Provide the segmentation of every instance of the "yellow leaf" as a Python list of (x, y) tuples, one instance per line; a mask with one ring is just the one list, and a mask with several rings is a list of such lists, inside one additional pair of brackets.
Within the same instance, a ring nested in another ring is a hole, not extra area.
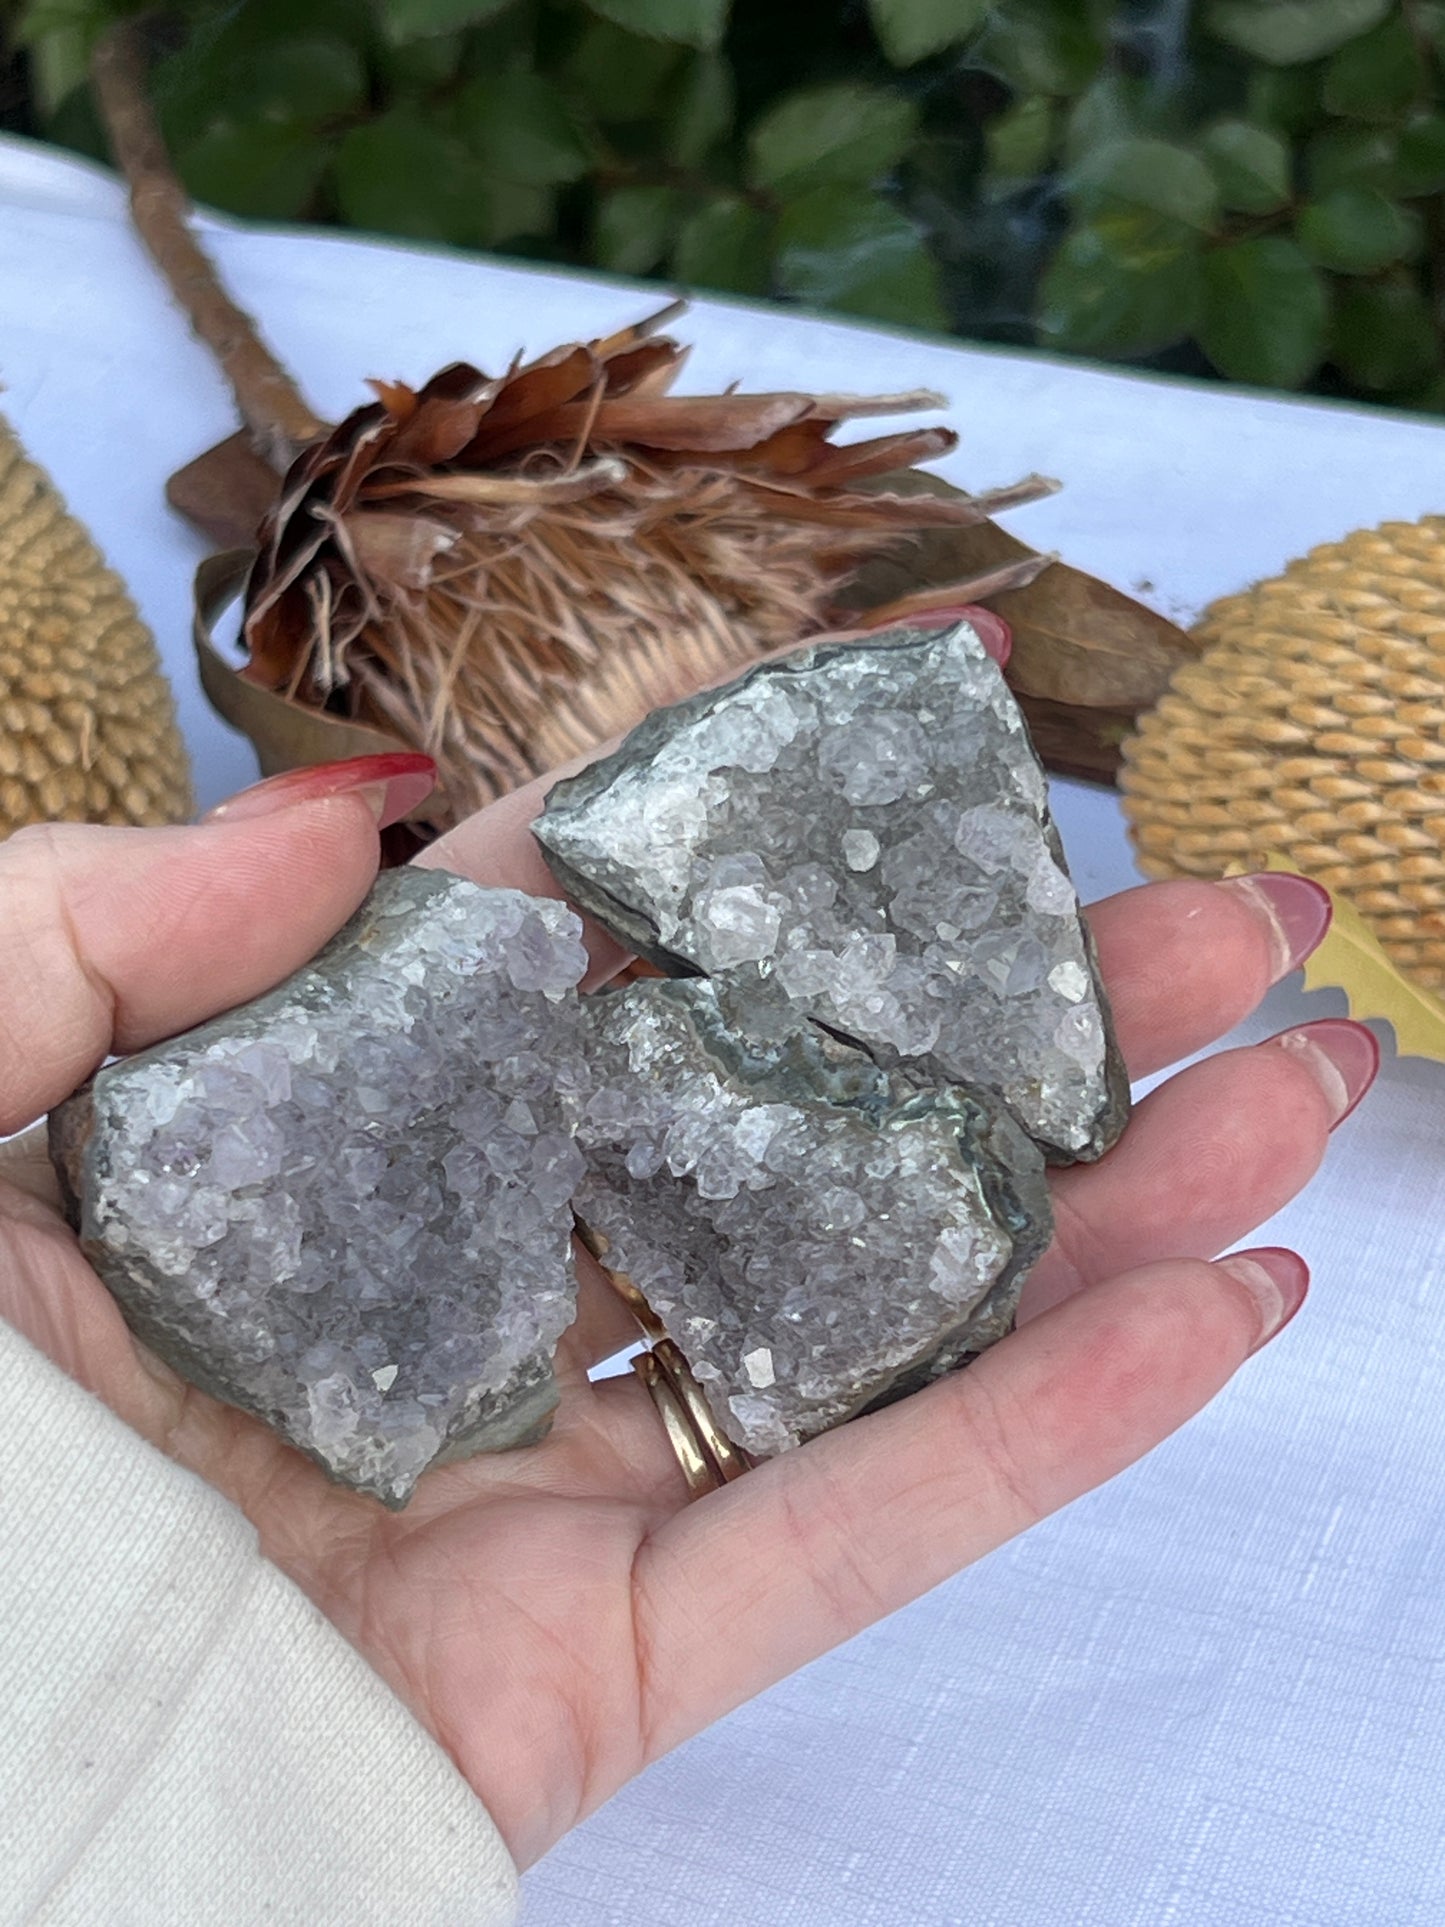
[[(1332, 926), (1324, 941), (1304, 965), (1306, 990), (1336, 987), (1345, 991), (1351, 1015), (1358, 1020), (1381, 1019), (1391, 1024), (1398, 1053), (1445, 1062), (1445, 1003), (1403, 975), (1383, 950), (1360, 914), (1347, 899), (1335, 894)], [(1278, 856), (1268, 858), (1269, 869), (1288, 870), (1294, 867)]]

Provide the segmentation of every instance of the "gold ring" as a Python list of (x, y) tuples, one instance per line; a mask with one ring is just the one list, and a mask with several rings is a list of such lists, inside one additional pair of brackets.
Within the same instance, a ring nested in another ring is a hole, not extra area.
[[(663, 1418), (668, 1435), (693, 1495), (728, 1484), (750, 1468), (751, 1460), (718, 1426), (703, 1392), (677, 1345), (666, 1337), (632, 1361)], [(677, 1434), (682, 1427), (687, 1431), (687, 1450), (679, 1449)], [(703, 1471), (694, 1469), (700, 1460)]]
[(607, 1239), (579, 1225), (579, 1236), (597, 1260), (617, 1294), (627, 1306), (651, 1347), (634, 1356), (631, 1366), (646, 1387), (660, 1415), (669, 1442), (681, 1468), (692, 1497), (720, 1488), (751, 1468), (753, 1460), (723, 1432), (685, 1358), (632, 1279), (606, 1265)]
[(646, 1387), (662, 1419), (668, 1441), (681, 1468), (691, 1496), (696, 1497), (719, 1487), (722, 1482), (715, 1464), (703, 1450), (693, 1430), (689, 1414), (652, 1351), (643, 1351), (632, 1359), (633, 1368)]

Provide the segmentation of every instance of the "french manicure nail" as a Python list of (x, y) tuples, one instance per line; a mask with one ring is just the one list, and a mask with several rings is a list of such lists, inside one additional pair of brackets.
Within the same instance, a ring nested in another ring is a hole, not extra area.
[(1374, 1081), (1380, 1065), (1380, 1045), (1368, 1027), (1348, 1019), (1320, 1019), (1287, 1031), (1267, 1041), (1265, 1048), (1280, 1049), (1296, 1057), (1315, 1079), (1330, 1106), (1332, 1130), (1353, 1112)]
[(1280, 981), (1313, 953), (1329, 930), (1334, 909), (1328, 892), (1315, 881), (1289, 872), (1264, 872), (1227, 879), (1224, 886), (1245, 897), (1269, 926), (1274, 955), (1272, 982)]
[(1259, 1248), (1217, 1260), (1218, 1266), (1246, 1288), (1255, 1300), (1259, 1313), (1259, 1334), (1251, 1350), (1251, 1356), (1287, 1325), (1303, 1304), (1308, 1292), (1310, 1277), (1308, 1266), (1298, 1254), (1285, 1248)]
[(206, 813), (202, 822), (232, 822), (261, 817), (297, 804), (356, 794), (369, 804), (379, 828), (386, 828), (406, 817), (436, 786), (436, 766), (432, 758), (421, 753), (399, 752), (366, 756), (289, 771), (251, 786)]

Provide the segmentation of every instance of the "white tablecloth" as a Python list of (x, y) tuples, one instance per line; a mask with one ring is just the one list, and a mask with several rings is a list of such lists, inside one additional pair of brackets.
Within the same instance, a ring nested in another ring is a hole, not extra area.
[[(1290, 1927), (1442, 1927), (1445, 1906), (1445, 1068), (1388, 1060), (1377, 1091), (1341, 1133), (1318, 1183), (1266, 1235), (1299, 1246), (1316, 1271), (1306, 1314), (1202, 1416), (1139, 1468), (679, 1749), (568, 1838), (526, 1880), (531, 1927)], [(1065, 493), (1018, 515), (1019, 531), (1181, 616), (1350, 527), (1445, 507), (1445, 433), (1429, 422), (1126, 376), (724, 302), (702, 301), (683, 325), (696, 344), (687, 387), (941, 388), (965, 443), (944, 471), (975, 488), (1037, 469), (1063, 477)], [(0, 404), (129, 582), (164, 646), (205, 803), (253, 777), (250, 749), (211, 715), (197, 687), (188, 642), (189, 575), (203, 546), (163, 508), (165, 476), (235, 425), (226, 393), (139, 252), (109, 177), (18, 141), (0, 144)], [(216, 227), (211, 238), (230, 282), (323, 413), (338, 415), (360, 400), (369, 373), (417, 380), (456, 357), (487, 366), (648, 312), (654, 290), (349, 239)], [(1108, 794), (1059, 783), (1056, 804), (1080, 886), (1093, 896), (1135, 881), (1118, 805)], [(1344, 1009), (1336, 993), (1303, 997), (1295, 980), (1275, 993), (1248, 1036)]]

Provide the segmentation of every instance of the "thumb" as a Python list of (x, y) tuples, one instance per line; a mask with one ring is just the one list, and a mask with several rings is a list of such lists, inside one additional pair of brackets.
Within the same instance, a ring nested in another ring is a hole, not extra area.
[(169, 829), (126, 829), (58, 824), (23, 830), (0, 846), (0, 1135), (18, 1130), (77, 1087), (113, 1051), (135, 1049), (195, 1024), (269, 988), (308, 960), (358, 906), (377, 873), (379, 827), (412, 806), (434, 775), (429, 758), (375, 758), (302, 772), (256, 787), (200, 825)]

